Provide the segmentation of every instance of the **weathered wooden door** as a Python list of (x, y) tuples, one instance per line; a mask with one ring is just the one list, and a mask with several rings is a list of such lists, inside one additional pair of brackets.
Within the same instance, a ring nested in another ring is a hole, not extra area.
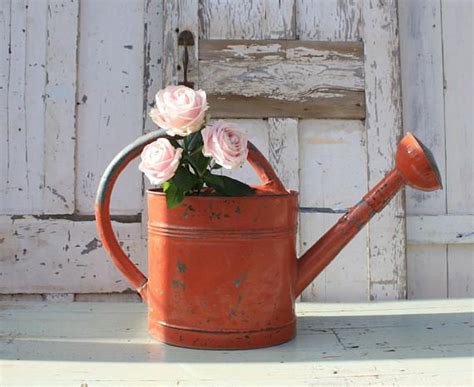
[(474, 106), (473, 90), (474, 86), (474, 3), (470, 0), (415, 1), (403, 0), (400, 4), (403, 99), (404, 125), (425, 141), (437, 159), (444, 186), (442, 191), (424, 193), (408, 189), (406, 205), (407, 213), (407, 294), (408, 298), (441, 298), (474, 297), (474, 138), (473, 134)]
[[(287, 187), (300, 191), (300, 252), (304, 252), (334, 223), (344, 210), (352, 205), (392, 167), (396, 143), (401, 133), (401, 120), (397, 7), (395, 1), (321, 1), (299, 0), (267, 1), (263, 0), (231, 1), (202, 0), (196, 1), (164, 1), (163, 84), (176, 83), (184, 79), (183, 53), (185, 48), (178, 45), (178, 35), (189, 30), (195, 37), (195, 44), (187, 49), (191, 57), (186, 77), (208, 93), (212, 117), (228, 119), (238, 123), (248, 134), (249, 138), (265, 153)], [(400, 194), (346, 249), (303, 294), (303, 300), (354, 300), (405, 298), (405, 229), (402, 199)], [(234, 174), (255, 183), (255, 177), (248, 167)]]
[[(300, 191), (300, 250), (301, 254), (333, 224), (344, 209), (352, 205), (392, 167), (396, 143), (401, 131), (397, 8), (395, 0), (312, 0), (198, 0), (100, 0), (1, 0), (0, 5), (0, 245), (0, 293), (91, 293), (127, 291), (128, 285), (101, 250), (93, 218), (93, 203), (97, 184), (107, 163), (121, 148), (142, 133), (156, 128), (146, 116), (158, 88), (183, 79), (182, 47), (178, 45), (178, 35), (188, 29), (195, 36), (195, 45), (190, 48), (189, 79), (208, 91), (213, 115), (236, 121), (267, 156), (287, 186)], [(304, 300), (355, 300), (404, 298), (406, 290), (405, 269), (405, 218), (400, 194), (344, 251), (304, 294)], [(112, 204), (116, 230), (128, 254), (146, 268), (146, 216), (142, 216), (143, 202), (142, 178), (133, 165), (120, 180)], [(252, 182), (256, 181), (252, 172), (245, 168), (236, 173)]]

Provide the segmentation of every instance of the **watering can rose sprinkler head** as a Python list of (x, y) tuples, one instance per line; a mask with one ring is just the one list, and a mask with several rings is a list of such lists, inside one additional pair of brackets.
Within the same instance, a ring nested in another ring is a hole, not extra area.
[(406, 185), (424, 191), (433, 191), (442, 188), (440, 174), (431, 152), (411, 133), (407, 133), (400, 142), (397, 149), (395, 168), (391, 171), (374, 187), (365, 195), (361, 201), (352, 208), (298, 260), (298, 277), (296, 287), (296, 294), (300, 294), (372, 217), (376, 213), (381, 211), (395, 195), (398, 191)]

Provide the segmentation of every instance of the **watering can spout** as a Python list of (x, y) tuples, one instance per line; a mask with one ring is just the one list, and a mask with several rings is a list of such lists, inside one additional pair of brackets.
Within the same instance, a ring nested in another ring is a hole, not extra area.
[(442, 188), (440, 176), (436, 163), (430, 151), (416, 138), (408, 132), (400, 142), (397, 151), (395, 168), (391, 171), (374, 187), (363, 197), (361, 201), (344, 214), (332, 228), (325, 234), (298, 260), (298, 274), (296, 286), (296, 294), (299, 295), (314, 279), (321, 272), (376, 213), (381, 211), (404, 185), (424, 191), (432, 191)]

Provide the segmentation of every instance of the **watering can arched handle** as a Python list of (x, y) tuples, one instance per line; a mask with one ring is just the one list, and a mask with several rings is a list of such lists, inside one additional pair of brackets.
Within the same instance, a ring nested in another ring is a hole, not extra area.
[[(106, 169), (100, 181), (96, 198), (95, 211), (98, 230), (104, 249), (108, 252), (116, 266), (134, 287), (145, 301), (147, 300), (147, 293), (146, 288), (147, 282), (147, 278), (136, 266), (125, 253), (121, 247), (116, 237), (112, 227), (110, 216), (110, 203), (112, 191), (118, 177), (128, 164), (140, 155), (145, 146), (161, 137), (167, 137), (165, 130), (159, 130), (147, 134), (140, 137), (117, 154)], [(262, 181), (262, 185), (256, 187), (261, 192), (279, 194), (288, 193), (267, 160), (253, 144), (248, 142), (249, 153), (247, 159)]]

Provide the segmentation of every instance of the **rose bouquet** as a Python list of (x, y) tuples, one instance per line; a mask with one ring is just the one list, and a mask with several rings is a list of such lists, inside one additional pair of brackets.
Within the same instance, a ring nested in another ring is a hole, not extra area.
[(169, 138), (160, 138), (154, 142), (147, 145), (143, 150), (139, 167), (153, 185), (161, 186), (166, 196), (168, 208), (174, 208), (184, 199), (185, 195), (212, 194), (218, 194), (228, 196), (244, 196), (252, 194), (254, 190), (246, 184), (232, 178), (214, 173), (218, 168), (233, 169), (240, 167), (246, 160), (248, 153), (247, 140), (246, 136), (236, 128), (234, 124), (220, 120), (208, 126), (206, 112), (208, 108), (205, 91), (200, 90), (196, 91), (185, 86), (169, 86), (158, 92), (155, 99), (156, 105), (149, 113), (150, 117), (156, 124), (167, 132)]

